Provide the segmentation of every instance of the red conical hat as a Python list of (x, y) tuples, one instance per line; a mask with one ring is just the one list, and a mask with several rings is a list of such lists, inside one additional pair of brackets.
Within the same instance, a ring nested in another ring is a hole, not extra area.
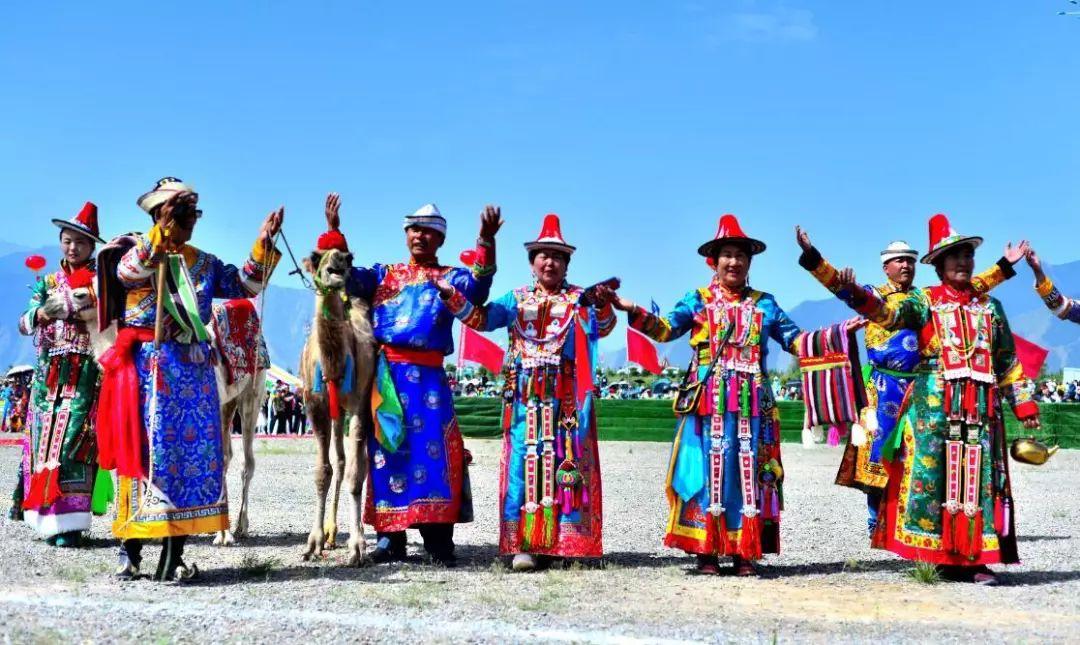
[(535, 241), (524, 243), (526, 250), (530, 252), (535, 250), (546, 249), (556, 250), (565, 253), (570, 256), (577, 248), (568, 244), (563, 237), (559, 218), (556, 214), (550, 213), (545, 215), (540, 233), (538, 237)]
[(96, 205), (91, 202), (86, 202), (80, 212), (70, 220), (52, 219), (53, 223), (62, 229), (67, 229), (84, 235), (96, 242), (105, 243), (100, 237), (99, 231)]
[(756, 255), (766, 250), (766, 245), (759, 240), (748, 237), (743, 231), (736, 216), (732, 214), (724, 214), (720, 218), (716, 235), (713, 239), (701, 245), (698, 250), (699, 254), (708, 258), (712, 257), (718, 247), (726, 243), (741, 243), (747, 246), (750, 255)]
[(933, 264), (934, 260), (946, 250), (953, 247), (964, 244), (971, 245), (974, 249), (982, 243), (983, 238), (976, 236), (961, 236), (952, 227), (946, 215), (939, 213), (931, 217), (929, 221), (929, 251), (920, 261), (925, 264)]

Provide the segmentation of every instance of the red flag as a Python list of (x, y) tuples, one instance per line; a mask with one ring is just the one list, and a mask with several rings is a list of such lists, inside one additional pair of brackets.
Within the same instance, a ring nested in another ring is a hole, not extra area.
[(505, 354), (505, 351), (496, 344), (479, 333), (466, 326), (462, 325), (461, 344), (459, 351), (459, 361), (466, 360), (478, 363), (494, 374), (498, 374), (501, 370)]
[(1013, 334), (1016, 356), (1023, 369), (1023, 373), (1030, 379), (1037, 379), (1049, 351), (1042, 347), (1015, 334)]
[(654, 374), (658, 374), (662, 372), (657, 350), (649, 338), (640, 332), (628, 326), (627, 331), (627, 360), (638, 364), (646, 370)]

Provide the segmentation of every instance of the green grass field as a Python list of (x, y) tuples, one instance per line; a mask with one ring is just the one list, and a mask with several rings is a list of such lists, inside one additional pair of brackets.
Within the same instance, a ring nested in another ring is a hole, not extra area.
[[(675, 417), (669, 400), (599, 400), (597, 407), (599, 434), (600, 440), (643, 441), (670, 441), (675, 427)], [(501, 398), (470, 398), (457, 398), (455, 402), (459, 423), (464, 434), (471, 437), (500, 437)], [(1034, 434), (1046, 441), (1056, 433), (1062, 447), (1080, 447), (1080, 404), (1049, 404), (1041, 406), (1043, 427)], [(800, 441), (804, 410), (802, 402), (781, 401), (777, 403), (780, 413), (782, 440), (786, 442)], [(1010, 412), (1006, 412), (1008, 434), (1010, 438), (1025, 434)]]

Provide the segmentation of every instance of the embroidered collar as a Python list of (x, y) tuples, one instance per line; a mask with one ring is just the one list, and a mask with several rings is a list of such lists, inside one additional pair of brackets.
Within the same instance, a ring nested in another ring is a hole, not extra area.
[(978, 299), (978, 295), (975, 293), (970, 284), (964, 289), (957, 289), (943, 282), (937, 290), (941, 300), (961, 304), (966, 304)]
[(534, 280), (533, 284), (531, 286), (532, 292), (541, 296), (557, 296), (569, 290), (570, 286), (567, 280), (565, 278), (556, 290), (551, 292), (547, 291), (540, 285), (539, 281)]
[(729, 302), (737, 302), (744, 299), (752, 290), (747, 284), (736, 290), (730, 289), (723, 284), (719, 277), (714, 275), (713, 279), (710, 285), (712, 292), (716, 295), (718, 299)]

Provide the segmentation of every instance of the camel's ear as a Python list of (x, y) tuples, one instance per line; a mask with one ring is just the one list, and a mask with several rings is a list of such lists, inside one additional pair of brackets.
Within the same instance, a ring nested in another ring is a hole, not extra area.
[(313, 252), (310, 257), (305, 257), (302, 262), (304, 270), (305, 270), (309, 273), (314, 274), (317, 266), (319, 265), (321, 257), (319, 253)]
[(346, 253), (345, 258), (349, 266), (352, 266), (354, 257), (352, 253), (350, 253), (352, 252)]

